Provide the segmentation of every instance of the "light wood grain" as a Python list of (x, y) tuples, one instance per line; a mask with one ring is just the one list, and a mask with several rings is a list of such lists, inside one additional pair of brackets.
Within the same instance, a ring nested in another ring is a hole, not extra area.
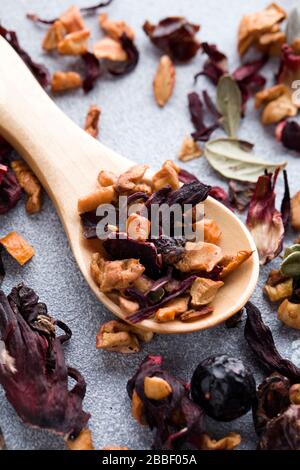
[[(91, 252), (89, 244), (82, 239), (80, 221), (77, 211), (77, 199), (94, 190), (98, 172), (102, 169), (120, 173), (132, 165), (131, 161), (115, 153), (90, 136), (67, 117), (55, 104), (39, 85), (23, 62), (3, 38), (0, 38), (0, 132), (14, 147), (29, 165), (35, 173), (52, 200), (62, 222), (76, 260), (85, 279), (100, 301), (118, 317), (124, 318), (120, 309), (103, 294), (99, 290), (90, 275), (90, 262)], [(178, 321), (160, 324), (150, 319), (142, 322), (141, 327), (160, 333), (182, 333), (211, 327), (227, 319), (241, 308), (251, 296), (257, 282), (259, 267), (257, 252), (252, 238), (247, 229), (231, 211), (213, 199), (209, 198), (205, 204), (205, 211), (207, 216), (216, 220), (224, 233), (221, 245), (225, 252), (234, 253), (241, 248), (255, 250), (254, 254), (242, 267), (227, 278), (225, 286), (220, 290), (213, 305), (215, 310), (212, 315), (191, 323), (182, 323)]]

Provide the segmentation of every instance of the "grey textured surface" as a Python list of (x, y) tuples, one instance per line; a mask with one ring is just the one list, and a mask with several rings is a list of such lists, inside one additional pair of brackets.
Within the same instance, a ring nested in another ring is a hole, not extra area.
[[(65, 321), (73, 329), (73, 337), (66, 349), (67, 362), (81, 371), (87, 380), (87, 394), (83, 407), (92, 414), (90, 422), (96, 449), (112, 443), (135, 449), (148, 449), (151, 443), (151, 433), (134, 422), (130, 414), (130, 404), (126, 392), (126, 383), (146, 353), (163, 354), (166, 367), (186, 380), (190, 379), (192, 371), (199, 361), (212, 354), (225, 352), (241, 358), (254, 369), (258, 381), (263, 376), (243, 338), (243, 324), (231, 331), (221, 325), (214, 329), (185, 336), (158, 336), (137, 355), (124, 356), (95, 350), (95, 335), (100, 324), (113, 317), (98, 302), (88, 288), (74, 261), (60, 222), (50, 201), (46, 196), (43, 211), (35, 217), (27, 217), (22, 201), (9, 215), (0, 218), (0, 236), (13, 229), (21, 233), (36, 249), (36, 257), (26, 266), (21, 268), (7, 256), (3, 258), (8, 271), (3, 286), (6, 293), (17, 283), (22, 280), (37, 291), (42, 301), (47, 303), (51, 314)], [(267, 0), (252, 0), (244, 3), (239, 0), (115, 0), (107, 10), (112, 18), (127, 20), (136, 31), (141, 57), (138, 68), (129, 76), (115, 80), (102, 79), (90, 95), (84, 96), (81, 91), (55, 97), (57, 104), (78, 124), (82, 125), (88, 106), (92, 103), (100, 104), (103, 111), (101, 122), (101, 142), (137, 162), (150, 162), (155, 169), (166, 159), (175, 158), (183, 137), (192, 129), (188, 114), (186, 93), (194, 89), (193, 76), (200, 68), (205, 58), (199, 54), (190, 64), (176, 67), (177, 78), (175, 92), (169, 104), (162, 110), (155, 105), (152, 94), (152, 80), (160, 54), (151, 44), (140, 27), (145, 19), (156, 21), (168, 15), (184, 15), (193, 21), (201, 24), (200, 39), (216, 43), (228, 54), (231, 71), (239, 61), (236, 52), (236, 36), (237, 26), (242, 14), (262, 8), (267, 4)], [(73, 68), (76, 60), (44, 56), (40, 47), (45, 28), (33, 25), (24, 16), (29, 10), (50, 18), (57, 15), (71, 4), (70, 0), (13, 0), (5, 2), (0, 2), (1, 24), (17, 31), (22, 45), (37, 59), (47, 64), (51, 70)], [(289, 163), (289, 173), (292, 193), (299, 189), (299, 157), (286, 151), (276, 142), (268, 129), (263, 129), (250, 101), (239, 135), (255, 143), (256, 154), (278, 161), (285, 157)], [(0, 390), (0, 423), (9, 449), (63, 449), (61, 440), (44, 432), (29, 429), (23, 426)], [(300, 333), (285, 327), (276, 319), (275, 309), (263, 298), (261, 287), (270, 268), (279, 264), (275, 261), (261, 272), (260, 283), (252, 299), (262, 310), (265, 320), (271, 327), (280, 350), (286, 357), (298, 360), (294, 348), (300, 340)], [(212, 435), (221, 436), (229, 430), (242, 433), (241, 449), (254, 449), (257, 444), (250, 413), (242, 418), (225, 425), (210, 421), (209, 426)], [(226, 186), (219, 176), (210, 169), (203, 157), (184, 166), (206, 182)], [(86, 18), (87, 25), (93, 29), (93, 39), (100, 37), (96, 16)], [(195, 88), (199, 92), (203, 87), (215, 92), (205, 78), (201, 78)], [(299, 2), (291, 0), (281, 0), (279, 4), (289, 10)], [(270, 83), (276, 66), (267, 67)], [(83, 7), (91, 4), (94, 0), (77, 0)], [(278, 195), (282, 195), (282, 181), (278, 185)], [(290, 240), (296, 237), (291, 232)]]

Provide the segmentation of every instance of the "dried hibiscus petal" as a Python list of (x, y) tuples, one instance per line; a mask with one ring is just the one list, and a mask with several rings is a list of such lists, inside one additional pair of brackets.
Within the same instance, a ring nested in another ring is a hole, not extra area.
[[(275, 207), (275, 200), (276, 196), (274, 191), (278, 174), (277, 170), (274, 175), (269, 173), (259, 177), (257, 182), (255, 191), (252, 199), (250, 203), (247, 219), (247, 225), (254, 239), (260, 258), (261, 264), (265, 264), (275, 258), (282, 251), (282, 243), (285, 230), (283, 216)], [(287, 180), (285, 177), (285, 185), (287, 189)]]
[(245, 111), (245, 105), (248, 100), (251, 96), (254, 93), (264, 86), (266, 81), (265, 77), (258, 73), (260, 69), (264, 66), (267, 61), (267, 56), (265, 56), (260, 59), (245, 63), (239, 67), (232, 73), (232, 77), (237, 83), (240, 89), (242, 98), (242, 108), (243, 114)]
[(290, 405), (288, 409), (273, 419), (268, 423), (259, 443), (258, 450), (300, 450), (300, 405)]
[(208, 59), (203, 66), (203, 70), (198, 73), (194, 76), (195, 82), (199, 76), (204, 75), (208, 77), (214, 85), (217, 85), (219, 80), (228, 70), (228, 66), (227, 59), (226, 55), (218, 50), (216, 44), (211, 44), (204, 42), (201, 46), (203, 51), (208, 57)]
[(300, 55), (295, 53), (293, 49), (289, 45), (283, 44), (281, 51), (281, 60), (278, 73), (276, 77), (278, 83), (282, 83), (290, 88), (295, 80), (300, 79)]
[(100, 77), (102, 72), (101, 68), (100, 63), (96, 57), (91, 52), (87, 52), (81, 56), (84, 63), (85, 69), (85, 77), (82, 84), (83, 89), (85, 93), (87, 93), (93, 89), (95, 81)]
[(205, 95), (203, 91), (203, 98), (208, 110), (212, 115), (214, 119), (211, 125), (207, 126), (204, 121), (204, 108), (203, 103), (200, 97), (197, 92), (193, 92), (188, 94), (188, 103), (191, 119), (196, 131), (191, 134), (194, 140), (207, 141), (210, 137), (212, 133), (215, 129), (219, 127), (219, 115), (213, 105), (207, 93)]
[[(85, 395), (86, 384), (83, 378), (77, 370), (66, 366), (64, 358), (62, 346), (71, 336), (69, 328), (60, 321), (56, 321), (48, 315), (46, 305), (39, 302), (39, 298), (32, 289), (21, 284), (14, 288), (8, 297), (0, 290), (0, 319), (1, 339), (5, 343), (6, 361), (0, 365), (0, 382), (4, 389), (7, 397), (24, 423), (28, 425), (49, 430), (65, 437), (72, 436), (76, 437), (86, 425), (90, 415), (82, 411), (82, 402)], [(72, 389), (68, 390), (68, 376), (77, 382)], [(65, 332), (62, 336), (56, 336), (55, 324)]]
[(275, 345), (271, 330), (264, 323), (260, 311), (255, 305), (249, 302), (246, 305), (247, 318), (245, 328), (245, 337), (254, 354), (261, 363), (268, 371), (272, 372), (276, 371), (289, 379), (293, 383), (300, 383), (300, 369), (297, 367), (289, 360), (282, 358)]
[(2, 175), (0, 185), (0, 214), (6, 213), (15, 206), (21, 197), (22, 193), (20, 185), (19, 185), (13, 172), (9, 169)]
[(155, 449), (182, 449), (189, 448), (200, 436), (204, 430), (204, 411), (189, 399), (189, 386), (166, 371), (162, 367), (162, 356), (148, 356), (144, 360), (135, 374), (128, 382), (127, 387), (127, 391), (129, 396), (132, 401), (132, 412), (134, 416), (138, 421), (148, 425), (151, 429), (155, 429), (155, 437), (152, 447)]
[(156, 26), (147, 21), (143, 24), (143, 29), (155, 46), (161, 49), (169, 55), (175, 60), (182, 61), (187, 61), (193, 58), (196, 54), (201, 44), (196, 40), (195, 35), (199, 30), (201, 26), (190, 23), (183, 17), (168, 17), (158, 22)]
[(243, 182), (232, 180), (230, 180), (228, 185), (229, 189), (229, 200), (231, 205), (239, 211), (241, 212), (248, 207), (253, 196), (256, 185), (255, 183)]
[(2, 26), (0, 26), (0, 35), (5, 38), (8, 42), (19, 55), (31, 71), (35, 77), (39, 82), (41, 86), (45, 88), (49, 85), (50, 81), (50, 77), (48, 69), (44, 65), (34, 62), (26, 51), (22, 49), (19, 43), (17, 35), (14, 31), (10, 31), (6, 29)]

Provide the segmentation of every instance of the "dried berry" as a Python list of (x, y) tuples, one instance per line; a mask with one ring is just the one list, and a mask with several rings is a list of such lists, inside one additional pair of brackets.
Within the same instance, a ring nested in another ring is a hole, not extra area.
[(161, 49), (168, 54), (174, 59), (180, 61), (188, 61), (195, 56), (201, 44), (196, 40), (195, 35), (199, 30), (201, 26), (190, 23), (183, 17), (169, 17), (162, 20), (156, 25), (151, 24), (150, 22), (146, 21), (143, 26), (144, 31), (148, 35), (155, 46)]
[[(7, 397), (24, 423), (31, 426), (46, 429), (65, 437), (72, 436), (76, 437), (88, 422), (90, 415), (84, 412), (82, 408), (82, 402), (85, 395), (86, 384), (82, 376), (76, 369), (66, 366), (62, 346), (72, 336), (69, 328), (60, 321), (56, 321), (48, 315), (46, 305), (40, 302), (38, 297), (32, 289), (20, 284), (12, 290), (8, 297), (0, 290), (0, 325), (2, 335), (1, 339), (5, 344), (5, 362), (1, 361), (0, 370), (0, 382), (4, 389)], [(68, 387), (68, 376), (77, 382), (70, 391)], [(55, 325), (65, 332), (60, 336), (56, 336)]]
[(193, 400), (202, 407), (208, 415), (219, 421), (231, 421), (247, 413), (251, 407), (255, 394), (255, 381), (253, 376), (249, 369), (243, 364), (241, 360), (224, 355), (220, 355), (207, 358), (198, 365), (193, 375), (191, 382), (191, 392)]
[(300, 128), (299, 124), (295, 121), (284, 121), (283, 123), (279, 123), (276, 130), (277, 132), (277, 139), (282, 142), (282, 143), (286, 148), (300, 152)]

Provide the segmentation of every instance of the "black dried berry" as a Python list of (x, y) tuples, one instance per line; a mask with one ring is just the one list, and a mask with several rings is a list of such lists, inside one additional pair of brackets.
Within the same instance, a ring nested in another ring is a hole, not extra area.
[(243, 415), (249, 411), (255, 396), (256, 387), (254, 378), (250, 370), (245, 366), (241, 360), (224, 355), (218, 355), (206, 359), (199, 364), (193, 375), (191, 383), (191, 392), (193, 400), (198, 404), (203, 407), (207, 415), (219, 421), (230, 421)]

